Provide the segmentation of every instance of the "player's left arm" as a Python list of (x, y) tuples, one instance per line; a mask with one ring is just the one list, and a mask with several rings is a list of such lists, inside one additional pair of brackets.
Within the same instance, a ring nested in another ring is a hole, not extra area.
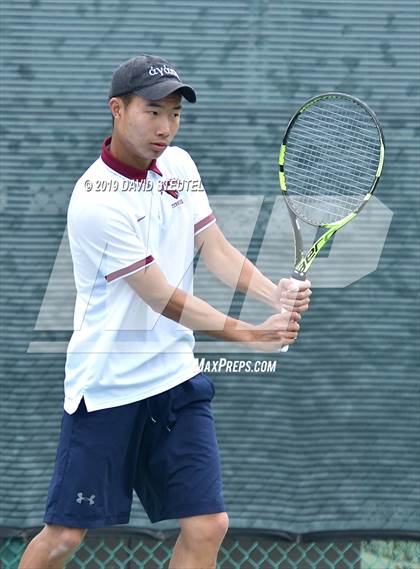
[(257, 267), (227, 240), (216, 222), (195, 236), (195, 243), (208, 269), (227, 285), (253, 297), (276, 309), (284, 308), (302, 313), (308, 309), (311, 292), (309, 281), (303, 281), (299, 292), (291, 290), (292, 286), (290, 279), (281, 279), (277, 285), (259, 271)]

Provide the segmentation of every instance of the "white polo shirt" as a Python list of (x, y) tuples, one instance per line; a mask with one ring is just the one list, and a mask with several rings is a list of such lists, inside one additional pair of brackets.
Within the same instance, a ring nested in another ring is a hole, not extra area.
[(170, 284), (193, 294), (193, 278), (194, 236), (216, 221), (212, 212), (197, 169), (190, 155), (179, 147), (168, 147), (157, 161), (153, 161), (147, 172), (128, 166), (113, 157), (109, 150), (110, 138), (104, 141), (101, 155), (76, 183), (69, 203), (67, 223), (77, 294), (74, 317), (74, 331), (67, 350), (64, 409), (74, 414), (83, 396), (88, 411), (123, 405), (155, 395), (173, 387), (200, 372), (193, 353), (194, 337), (191, 330), (155, 312), (137, 294), (123, 278), (154, 263), (158, 264)]

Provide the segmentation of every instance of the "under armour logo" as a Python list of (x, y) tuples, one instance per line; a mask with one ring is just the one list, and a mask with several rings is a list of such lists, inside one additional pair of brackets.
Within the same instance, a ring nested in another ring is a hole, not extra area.
[(79, 492), (77, 495), (76, 503), (77, 501), (80, 505), (82, 502), (82, 501), (86, 501), (89, 502), (89, 505), (94, 505), (94, 501), (95, 495), (91, 495), (90, 497), (84, 497), (82, 492)]

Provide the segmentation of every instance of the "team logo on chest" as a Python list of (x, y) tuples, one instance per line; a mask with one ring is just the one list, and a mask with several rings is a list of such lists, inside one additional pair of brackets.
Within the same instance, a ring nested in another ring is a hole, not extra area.
[(172, 209), (173, 208), (178, 207), (178, 206), (183, 204), (184, 203), (182, 199), (180, 199), (175, 202), (171, 204)]
[(171, 204), (171, 207), (174, 208), (184, 203), (183, 201), (179, 196), (179, 192), (177, 188), (182, 184), (181, 180), (175, 178), (171, 179), (163, 180), (161, 183), (160, 194), (165, 193), (177, 200)]

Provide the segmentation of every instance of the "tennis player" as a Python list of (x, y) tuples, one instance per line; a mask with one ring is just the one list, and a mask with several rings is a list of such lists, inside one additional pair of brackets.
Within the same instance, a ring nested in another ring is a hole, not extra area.
[[(217, 554), (229, 525), (223, 497), (220, 461), (211, 406), (215, 391), (213, 381), (199, 371), (193, 352), (195, 330), (260, 351), (275, 352), (296, 340), (301, 315), (308, 307), (311, 290), (307, 280), (296, 294), (288, 278), (275, 285), (226, 240), (216, 221), (193, 160), (187, 152), (170, 144), (179, 129), (182, 101), (196, 102), (195, 90), (182, 82), (173, 66), (164, 59), (144, 54), (122, 64), (113, 74), (108, 102), (113, 118), (113, 135), (104, 141), (101, 154), (76, 183), (68, 209), (68, 229), (77, 293), (73, 334), (69, 344), (66, 363), (64, 411), (55, 467), (48, 495), (43, 529), (29, 544), (19, 565), (20, 569), (59, 569), (79, 546), (88, 529), (128, 523), (134, 489), (152, 523), (167, 519), (178, 519), (181, 530), (169, 565), (170, 569), (210, 569), (216, 566)], [(273, 307), (273, 316), (257, 326), (226, 316), (192, 293), (194, 247), (199, 250), (209, 270), (223, 281)]]

